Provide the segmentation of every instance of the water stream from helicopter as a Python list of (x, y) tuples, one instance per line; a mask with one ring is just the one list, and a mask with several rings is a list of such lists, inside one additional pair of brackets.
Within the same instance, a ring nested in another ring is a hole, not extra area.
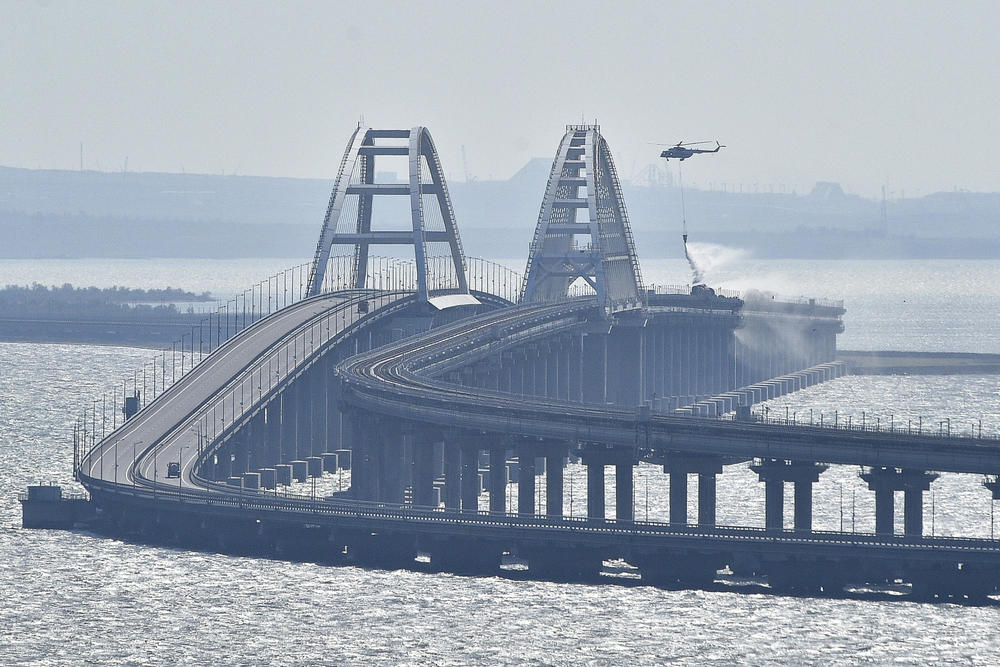
[(682, 162), (678, 161), (678, 180), (680, 189), (682, 210), (682, 236), (683, 240), (685, 257), (692, 271), (692, 285), (705, 284), (704, 274), (692, 257), (689, 251), (688, 244), (688, 234), (686, 224), (686, 211), (684, 190), (682, 172)]

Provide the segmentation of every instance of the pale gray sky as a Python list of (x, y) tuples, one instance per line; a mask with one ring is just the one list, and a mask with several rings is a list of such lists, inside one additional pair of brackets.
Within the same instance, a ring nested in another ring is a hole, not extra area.
[(1000, 85), (998, 81), (1000, 6), (997, 2), (350, 2), (33, 2), (1, 0), (0, 39), (0, 165), (77, 169), (79, 141), (85, 142), (85, 167), (116, 170), (128, 155), (130, 169), (333, 178), (347, 140), (361, 113), (374, 127), (428, 125), (450, 175), (461, 178), (461, 146), (465, 144), (470, 171), (480, 178), (509, 176), (531, 156), (552, 157), (565, 124), (598, 118), (624, 176), (657, 159), (658, 148), (647, 143), (718, 138), (729, 146), (721, 154), (685, 162), (685, 179), (707, 185), (710, 181), (809, 188), (815, 180), (838, 180), (850, 191), (874, 197), (883, 181), (910, 196), (958, 187), (982, 191), (1000, 191)]

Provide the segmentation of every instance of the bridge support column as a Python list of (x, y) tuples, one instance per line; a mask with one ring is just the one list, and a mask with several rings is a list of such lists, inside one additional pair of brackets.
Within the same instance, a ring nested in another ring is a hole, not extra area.
[(924, 489), (909, 487), (904, 490), (904, 535), (909, 536), (921, 536), (923, 532), (922, 498)]
[(634, 519), (634, 479), (633, 475), (634, 469), (632, 462), (620, 462), (616, 464), (616, 520), (620, 522), (632, 522)]
[(581, 348), (582, 388), (583, 402), (604, 405), (607, 401), (606, 385), (607, 369), (607, 349), (608, 341), (607, 330), (603, 333), (596, 332), (584, 334)]
[(479, 505), (480, 486), (478, 468), (480, 448), (477, 441), (479, 436), (475, 435), (472, 442), (465, 442), (461, 449), (462, 470), (461, 475), (461, 508), (463, 512), (478, 513)]
[(500, 391), (505, 391), (512, 394), (517, 394), (521, 393), (521, 385), (518, 384), (517, 365), (512, 352), (504, 352), (500, 358)]
[(295, 435), (297, 458), (303, 460), (312, 455), (311, 432), (312, 428), (311, 419), (310, 373), (307, 372), (293, 381), (294, 392)]
[(248, 471), (255, 471), (262, 467), (264, 458), (266, 443), (266, 428), (264, 411), (260, 410), (249, 421), (247, 427), (249, 431), (248, 440)]
[(525, 350), (524, 373), (524, 388), (523, 392), (525, 395), (534, 396), (539, 394), (538, 387), (540, 378), (544, 381), (544, 367), (540, 374), (538, 370), (539, 362), (539, 358), (537, 346), (533, 344), (529, 344)]
[(568, 400), (575, 402), (583, 402), (582, 375), (582, 344), (583, 336), (579, 334), (570, 337), (570, 342), (567, 346), (567, 357), (566, 362), (567, 368), (568, 396)]
[(876, 494), (876, 533), (882, 535), (892, 535), (894, 531), (894, 492), (900, 490), (904, 491), (904, 535), (918, 537), (923, 533), (922, 497), (923, 492), (929, 489), (930, 483), (937, 478), (937, 474), (918, 470), (887, 467), (873, 467), (861, 473), (861, 477)]
[(561, 337), (558, 346), (554, 349), (557, 356), (557, 397), (562, 400), (572, 400), (570, 393), (570, 366), (572, 354), (571, 349), (571, 339), (567, 337)]
[(232, 475), (232, 454), (229, 444), (219, 447), (216, 452), (215, 481), (225, 481)]
[(457, 511), (461, 506), (460, 483), (462, 474), (461, 465), (461, 452), (458, 433), (450, 431), (446, 433), (444, 448), (445, 506), (448, 510)]
[(489, 447), (489, 463), (490, 473), (489, 496), (489, 511), (496, 513), (506, 513), (506, 488), (507, 484), (506, 453), (505, 447), (495, 442)]
[(698, 524), (706, 526), (715, 525), (716, 505), (716, 476), (722, 472), (722, 458), (715, 456), (694, 454), (679, 452), (667, 452), (663, 470), (670, 475), (669, 508), (670, 524), (687, 525), (688, 473), (695, 473), (699, 474), (698, 491)]
[(812, 499), (812, 482), (795, 481), (794, 484), (794, 516), (793, 520), (795, 529), (808, 532), (812, 530)]
[(605, 473), (603, 461), (593, 462), (585, 463), (587, 470), (587, 517), (591, 519), (605, 520)]
[(716, 474), (712, 473), (699, 473), (698, 480), (698, 524), (702, 526), (714, 526), (716, 523), (716, 504), (717, 498), (716, 494), (717, 480)]
[(371, 462), (371, 478), (374, 485), (374, 499), (393, 504), (402, 504), (404, 500), (404, 488), (406, 484), (406, 471), (404, 467), (409, 468), (412, 464), (413, 459), (405, 455), (406, 443), (403, 438), (410, 438), (409, 434), (404, 435), (401, 425), (394, 420), (377, 423), (373, 421), (370, 426), (378, 436), (378, 446), (368, 452)]
[(796, 462), (772, 459), (764, 459), (751, 466), (765, 485), (765, 528), (772, 530), (783, 530), (784, 482), (793, 482), (795, 486), (794, 495), (794, 527), (796, 531), (808, 532), (812, 531), (812, 484), (818, 481), (819, 475), (826, 470), (828, 466), (810, 462)]
[(281, 451), (281, 419), (280, 398), (275, 398), (269, 402), (266, 408), (266, 449), (267, 453), (264, 462), (265, 466), (272, 466), (278, 463), (282, 462)]
[(874, 489), (876, 506), (875, 510), (876, 520), (876, 533), (880, 535), (892, 535), (894, 532), (894, 490), (890, 487), (884, 486), (879, 488)]
[(683, 525), (687, 524), (687, 500), (688, 496), (687, 479), (687, 471), (681, 470), (679, 471), (671, 471), (669, 474), (669, 522), (674, 525)]
[[(340, 407), (340, 382), (333, 376), (332, 371), (324, 374), (326, 423), (326, 451), (331, 452), (343, 448), (342, 425), (343, 416)], [(333, 351), (327, 354), (331, 366), (336, 365), (337, 357)]]
[(433, 454), (436, 435), (432, 430), (418, 427), (409, 435), (412, 443), (411, 449), (412, 463), (412, 501), (415, 506), (426, 507), (432, 507), (436, 505), (434, 501), (434, 468)]
[(294, 390), (292, 386), (288, 386), (279, 396), (281, 417), (280, 434), (280, 441), (281, 461), (286, 462), (295, 459), (297, 455), (295, 432), (294, 399)]
[(545, 454), (545, 512), (548, 516), (561, 517), (563, 513), (563, 465), (566, 459), (566, 444), (551, 443)]
[(309, 372), (310, 378), (309, 382), (310, 394), (309, 398), (311, 431), (310, 436), (312, 456), (318, 456), (329, 450), (327, 442), (327, 422), (329, 415), (326, 406), (327, 402), (326, 397), (325, 359), (321, 359)]
[(249, 459), (249, 434), (244, 429), (233, 434), (231, 448), (233, 455), (233, 461), (231, 475), (241, 475), (248, 471)]
[(531, 444), (521, 442), (517, 448), (517, 454), (519, 471), (518, 486), (518, 513), (522, 515), (533, 516), (535, 512), (535, 449)]
[(783, 521), (784, 481), (780, 479), (768, 479), (764, 480), (765, 486), (765, 528), (769, 530), (783, 530)]
[(605, 465), (616, 465), (616, 519), (631, 522), (633, 510), (633, 484), (632, 469), (637, 462), (633, 448), (611, 448), (598, 443), (585, 443), (579, 451), (582, 463), (587, 467), (587, 516), (592, 519), (602, 520), (606, 519), (605, 488)]
[(351, 494), (354, 499), (361, 500), (375, 500), (375, 462), (373, 449), (369, 444), (369, 438), (377, 437), (374, 422), (358, 409), (352, 409), (343, 415), (344, 441), (349, 447), (351, 451)]
[(545, 367), (546, 379), (544, 395), (550, 398), (560, 398), (559, 385), (559, 377), (560, 355), (558, 345), (553, 345), (549, 344), (543, 355)]

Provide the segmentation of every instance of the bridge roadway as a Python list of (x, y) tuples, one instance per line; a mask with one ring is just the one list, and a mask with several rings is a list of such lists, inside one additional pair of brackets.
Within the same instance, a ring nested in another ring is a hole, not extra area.
[[(902, 559), (931, 568), (962, 562), (992, 573), (1000, 562), (1000, 542), (992, 540), (861, 535), (740, 528), (679, 526), (653, 522), (600, 520), (479, 512), (462, 512), (343, 499), (313, 499), (231, 487), (202, 480), (195, 469), (211, 450), (320, 355), (352, 331), (412, 302), (412, 294), (349, 292), (314, 297), (279, 311), (234, 337), (87, 454), (81, 461), (80, 478), (101, 505), (129, 509), (144, 522), (167, 512), (183, 519), (186, 531), (205, 530), (205, 518), (221, 518), (213, 532), (264, 525), (319, 527), (362, 535), (449, 540), (445, 554), (457, 545), (463, 554), (480, 544), (515, 543), (528, 550), (583, 550), (600, 558), (632, 553), (747, 554), (764, 559), (807, 558), (810, 562), (881, 563), (889, 569)], [(442, 371), (464, 360), (527, 340), (580, 327), (595, 305), (585, 299), (561, 304), (508, 308), (459, 321), (349, 359), (338, 367), (349, 403), (387, 415), (493, 432), (563, 438), (631, 446), (666, 447), (683, 451), (719, 451), (731, 455), (784, 457), (832, 462), (898, 465), (915, 461), (905, 450), (914, 447), (926, 468), (969, 472), (1000, 469), (1000, 452), (994, 443), (952, 438), (910, 437), (886, 448), (885, 436), (823, 429), (766, 426), (712, 419), (656, 417), (644, 422), (628, 411), (506, 395), (447, 383), (427, 377), (428, 370)], [(181, 462), (180, 478), (164, 479), (169, 461)], [(369, 299), (372, 312), (360, 316), (357, 303)]]
[(336, 371), (344, 383), (346, 401), (362, 409), (411, 420), (487, 432), (674, 452), (870, 466), (882, 466), (962, 473), (997, 474), (1000, 470), (1000, 441), (993, 439), (753, 422), (688, 416), (652, 415), (645, 420), (635, 411), (560, 401), (537, 396), (523, 397), (480, 388), (466, 387), (437, 378), (445, 372), (539, 337), (579, 328), (594, 303), (584, 299), (559, 304), (508, 308), (437, 329), (344, 361)]
[[(106, 488), (111, 484), (201, 491), (207, 486), (195, 476), (195, 468), (205, 442), (211, 443), (224, 436), (267, 402), (270, 397), (328, 347), (363, 319), (357, 308), (359, 301), (370, 300), (372, 317), (413, 300), (408, 292), (383, 292), (378, 294), (360, 290), (321, 295), (301, 301), (257, 322), (225, 343), (84, 456), (78, 469), (84, 486)], [(180, 478), (167, 480), (166, 475), (168, 462), (180, 462)]]

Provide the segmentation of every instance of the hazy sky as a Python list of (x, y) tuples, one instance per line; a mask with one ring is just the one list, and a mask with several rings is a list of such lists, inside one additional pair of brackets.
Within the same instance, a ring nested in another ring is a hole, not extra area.
[(76, 169), (82, 140), (86, 168), (120, 169), (127, 155), (130, 170), (333, 177), (347, 140), (361, 114), (373, 127), (428, 125), (451, 178), (462, 178), (461, 146), (465, 144), (470, 172), (480, 178), (509, 176), (531, 157), (552, 157), (566, 124), (598, 118), (624, 178), (659, 159), (656, 143), (716, 138), (729, 145), (722, 153), (685, 162), (684, 180), (807, 189), (817, 180), (840, 181), (848, 191), (874, 196), (883, 182), (909, 196), (957, 187), (981, 191), (1000, 191), (1000, 38), (1000, 5), (996, 2), (414, 2), (35, 2), (0, 0), (0, 165)]

